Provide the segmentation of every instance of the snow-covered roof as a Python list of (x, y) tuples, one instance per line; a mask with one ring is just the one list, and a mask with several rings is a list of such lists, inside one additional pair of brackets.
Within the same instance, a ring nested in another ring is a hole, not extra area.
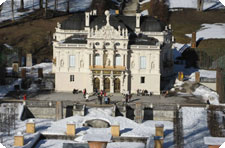
[(216, 145), (221, 146), (224, 142), (225, 144), (225, 137), (204, 137), (204, 143), (207, 145)]

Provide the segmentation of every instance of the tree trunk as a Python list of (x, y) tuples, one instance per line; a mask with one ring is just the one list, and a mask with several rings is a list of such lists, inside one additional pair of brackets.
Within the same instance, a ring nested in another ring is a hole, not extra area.
[(70, 13), (70, 0), (67, 0), (67, 13)]
[(45, 5), (45, 18), (47, 16), (47, 12), (48, 4), (48, 0), (46, 0)]
[(24, 0), (20, 0), (20, 9), (23, 10), (24, 10)]
[(39, 8), (42, 9), (43, 7), (43, 0), (39, 0)]
[(58, 7), (58, 0), (55, 0), (54, 11), (56, 11)]
[(3, 2), (0, 6), (0, 15), (1, 17), (1, 13), (3, 6)]
[(14, 0), (11, 0), (11, 4), (12, 12), (12, 21), (14, 21)]

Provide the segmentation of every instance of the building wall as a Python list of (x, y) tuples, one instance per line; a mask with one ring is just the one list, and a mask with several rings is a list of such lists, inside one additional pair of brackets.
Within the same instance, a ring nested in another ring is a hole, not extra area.
[[(58, 72), (55, 77), (55, 83), (56, 81), (55, 88), (56, 91), (71, 92), (73, 91), (73, 89), (83, 90), (85, 87), (88, 93), (93, 92), (93, 86), (91, 85), (92, 81), (90, 78), (90, 75), (87, 73), (83, 73), (77, 72), (73, 73), (69, 72)], [(70, 80), (70, 75), (74, 75), (74, 80), (72, 83)]]

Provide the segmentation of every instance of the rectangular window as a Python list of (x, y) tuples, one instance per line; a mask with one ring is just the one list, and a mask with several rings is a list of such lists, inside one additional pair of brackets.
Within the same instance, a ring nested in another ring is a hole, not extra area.
[(140, 59), (140, 69), (146, 69), (146, 56), (141, 56)]
[(75, 56), (73, 55), (74, 56), (70, 56), (70, 67), (75, 67)]
[(141, 83), (145, 83), (145, 77), (141, 77)]
[(70, 75), (70, 82), (74, 82), (74, 75)]

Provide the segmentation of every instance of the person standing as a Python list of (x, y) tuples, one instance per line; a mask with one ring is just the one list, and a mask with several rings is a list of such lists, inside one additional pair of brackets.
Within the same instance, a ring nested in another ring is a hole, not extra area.
[(89, 95), (87, 94), (85, 95), (86, 99), (86, 102), (90, 101), (89, 100)]
[(100, 105), (102, 105), (102, 95), (101, 97), (100, 93), (98, 93), (98, 100)]
[(83, 98), (87, 97), (86, 96), (86, 87), (83, 91)]

